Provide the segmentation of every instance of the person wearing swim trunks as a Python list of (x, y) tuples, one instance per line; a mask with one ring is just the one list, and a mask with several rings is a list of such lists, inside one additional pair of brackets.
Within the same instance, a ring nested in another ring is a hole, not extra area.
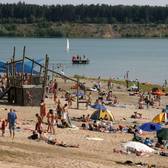
[(52, 109), (50, 109), (47, 115), (47, 121), (48, 125), (47, 132), (54, 134), (55, 134), (55, 130), (54, 126), (55, 122), (55, 116)]
[(13, 140), (15, 136), (15, 127), (17, 118), (16, 111), (12, 109), (10, 109), (10, 112), (8, 113), (8, 117), (7, 115), (9, 125), (10, 137), (12, 137)]

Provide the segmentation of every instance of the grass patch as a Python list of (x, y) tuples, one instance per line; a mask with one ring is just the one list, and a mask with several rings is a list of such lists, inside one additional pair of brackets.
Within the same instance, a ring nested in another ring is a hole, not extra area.
[[(140, 83), (140, 90), (143, 92), (147, 92), (152, 90), (152, 88), (157, 88), (162, 89), (162, 86), (157, 84)], [(95, 77), (88, 77), (79, 75), (75, 75), (72, 77), (77, 78), (78, 78), (82, 80), (82, 79), (91, 80), (97, 80), (97, 78)], [(121, 85), (126, 87), (126, 81), (124, 80), (112, 80), (114, 84), (116, 84)], [(129, 81), (129, 87), (133, 85), (134, 83), (135, 85), (135, 82)], [(107, 79), (101, 79), (102, 82), (106, 82), (109, 80)], [(168, 92), (168, 88), (164, 88), (166, 92)]]

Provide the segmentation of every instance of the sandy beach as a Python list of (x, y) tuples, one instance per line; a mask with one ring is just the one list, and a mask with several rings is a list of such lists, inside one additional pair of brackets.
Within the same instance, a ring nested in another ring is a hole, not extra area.
[[(72, 121), (78, 128), (59, 128), (55, 127), (56, 131), (56, 135), (51, 135), (59, 140), (67, 144), (79, 144), (80, 148), (65, 148), (58, 146), (48, 144), (43, 141), (34, 141), (27, 138), (35, 127), (36, 118), (34, 114), (39, 113), (39, 107), (26, 107), (16, 106), (0, 105), (0, 118), (6, 118), (10, 108), (16, 109), (18, 118), (17, 123), (16, 136), (14, 140), (10, 139), (8, 128), (6, 128), (5, 138), (0, 136), (0, 151), (1, 155), (0, 160), (0, 167), (5, 168), (80, 168), (114, 168), (139, 167), (135, 165), (130, 166), (122, 163), (129, 160), (135, 163), (140, 162), (151, 165), (155, 165), (159, 168), (164, 168), (168, 167), (167, 163), (167, 158), (154, 154), (142, 156), (137, 156), (134, 154), (122, 154), (113, 152), (113, 148), (120, 148), (121, 144), (131, 140), (133, 136), (130, 134), (122, 132), (110, 133), (97, 132), (86, 130), (84, 130), (80, 127), (82, 123), (80, 122)], [(120, 104), (126, 105), (126, 108), (106, 106), (113, 114), (115, 118), (114, 127), (119, 124), (126, 125), (133, 125), (147, 122), (151, 122), (155, 115), (160, 113), (167, 103), (167, 97), (163, 95), (159, 109), (152, 108), (139, 110), (137, 106), (138, 98), (137, 96), (130, 96), (125, 87), (121, 86), (118, 89), (118, 85), (114, 85), (113, 92), (119, 99)], [(76, 117), (80, 117), (84, 114), (92, 114), (95, 110), (91, 108), (86, 109), (82, 103), (80, 106), (80, 110), (76, 109), (76, 103), (73, 101), (73, 106), (69, 110), (69, 114), (70, 118)], [(47, 105), (47, 109), (51, 108), (56, 109), (53, 100), (51, 97), (45, 99)], [(136, 111), (142, 113), (143, 119), (133, 119), (129, 117)], [(58, 87), (68, 89), (72, 85), (71, 83), (65, 84), (62, 80), (58, 82)], [(156, 133), (146, 133), (142, 136), (156, 138)], [(102, 138), (102, 141), (87, 140), (87, 137)], [(89, 80), (84, 80), (90, 87), (94, 81)], [(106, 88), (107, 83), (102, 83), (103, 87)], [(94, 98), (96, 98), (96, 93), (94, 93)], [(63, 97), (60, 101), (64, 102)], [(148, 167), (146, 166), (138, 166), (141, 167)]]

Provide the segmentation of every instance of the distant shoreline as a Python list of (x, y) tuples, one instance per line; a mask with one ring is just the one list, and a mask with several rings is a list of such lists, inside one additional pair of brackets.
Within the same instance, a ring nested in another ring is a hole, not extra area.
[[(160, 89), (163, 87), (161, 85), (147, 82), (140, 82), (140, 87), (142, 90), (143, 91), (149, 91), (153, 89), (151, 88), (156, 88), (156, 87)], [(79, 80), (97, 80), (97, 78), (95, 77), (91, 77), (76, 75), (72, 76), (74, 78), (79, 78)], [(126, 82), (123, 78), (122, 80), (116, 79), (112, 79), (112, 81), (113, 83), (121, 85), (126, 86)], [(101, 78), (101, 79), (102, 82), (106, 82), (110, 79), (108, 78)], [(130, 86), (131, 86), (135, 83), (134, 82), (130, 80), (129, 85)], [(168, 88), (165, 88), (166, 92), (168, 92)]]
[(103, 24), (81, 23), (67, 23), (69, 22), (64, 23), (46, 22), (44, 23), (20, 24), (13, 23), (9, 24), (0, 24), (0, 37), (21, 37), (42, 38), (67, 38), (65, 37), (74, 38), (100, 38), (107, 39), (128, 38), (161, 38), (168, 38), (168, 25), (166, 24)]

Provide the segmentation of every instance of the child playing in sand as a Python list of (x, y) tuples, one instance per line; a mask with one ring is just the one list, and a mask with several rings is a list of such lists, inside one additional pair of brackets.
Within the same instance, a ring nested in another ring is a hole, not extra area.
[(5, 129), (7, 125), (7, 120), (3, 119), (5, 120), (2, 120), (1, 125), (2, 135), (3, 137), (5, 133)]
[(142, 114), (137, 112), (133, 112), (135, 113), (132, 115), (131, 114), (131, 118), (137, 119), (141, 119), (142, 118)]
[(35, 129), (37, 132), (41, 132), (42, 130), (42, 118), (41, 117), (38, 113), (34, 116), (36, 116), (37, 120), (35, 127)]
[(119, 104), (118, 98), (115, 96), (113, 102), (113, 104)]
[(58, 119), (61, 119), (62, 115), (62, 107), (60, 99), (58, 99), (56, 110)]

